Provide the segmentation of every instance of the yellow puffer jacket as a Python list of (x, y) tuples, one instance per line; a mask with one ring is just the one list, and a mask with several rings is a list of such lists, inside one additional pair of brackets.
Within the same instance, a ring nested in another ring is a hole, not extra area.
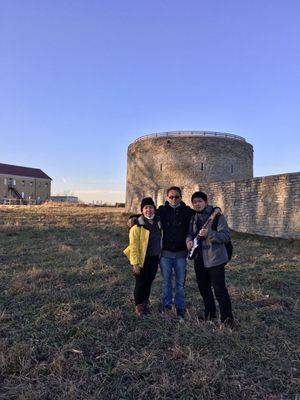
[(145, 228), (141, 226), (134, 225), (130, 230), (129, 235), (129, 245), (124, 251), (124, 253), (128, 258), (131, 265), (136, 265), (143, 266), (145, 260), (148, 243), (149, 239), (150, 231)]
[[(134, 225), (129, 232), (129, 245), (123, 252), (127, 257), (131, 265), (138, 265), (142, 267), (144, 265), (148, 244), (150, 233), (150, 231), (144, 227), (141, 217), (138, 220), (138, 225)], [(161, 230), (161, 225), (159, 220), (158, 225)]]

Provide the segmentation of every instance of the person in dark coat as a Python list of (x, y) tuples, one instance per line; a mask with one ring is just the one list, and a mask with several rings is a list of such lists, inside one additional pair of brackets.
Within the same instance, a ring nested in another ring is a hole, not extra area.
[[(162, 304), (160, 310), (163, 312), (171, 309), (174, 302), (177, 315), (180, 319), (184, 319), (185, 309), (185, 283), (187, 260), (186, 236), (188, 232), (191, 217), (195, 212), (182, 201), (182, 194), (179, 187), (170, 187), (167, 191), (167, 198), (165, 204), (159, 207), (157, 212), (161, 219), (163, 234), (162, 254), (160, 260), (160, 267), (163, 280), (162, 287)], [(172, 281), (173, 271), (175, 276), (174, 289), (174, 301), (173, 299), (173, 286)]]

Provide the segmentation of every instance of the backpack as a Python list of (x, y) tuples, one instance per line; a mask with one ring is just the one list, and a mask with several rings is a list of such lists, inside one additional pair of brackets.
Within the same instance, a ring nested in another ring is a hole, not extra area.
[[(228, 261), (230, 261), (232, 257), (233, 249), (233, 245), (231, 240), (229, 241), (225, 243), (224, 242), (228, 257)], [(217, 231), (218, 221), (219, 223), (219, 218), (221, 214), (218, 214), (215, 218), (213, 222), (211, 228)]]

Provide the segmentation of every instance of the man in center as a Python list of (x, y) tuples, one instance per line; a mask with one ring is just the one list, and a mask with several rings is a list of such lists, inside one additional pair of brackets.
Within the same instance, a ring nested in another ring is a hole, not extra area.
[(167, 191), (166, 203), (158, 208), (157, 213), (160, 217), (162, 226), (163, 234), (162, 254), (160, 260), (160, 265), (163, 282), (162, 285), (162, 304), (160, 308), (160, 312), (165, 312), (172, 309), (173, 301), (173, 289), (172, 278), (174, 270), (175, 281), (174, 302), (178, 318), (183, 319), (185, 312), (185, 283), (187, 260), (187, 255), (186, 238), (188, 233), (190, 220), (194, 211), (182, 201), (182, 195), (180, 187), (172, 186)]

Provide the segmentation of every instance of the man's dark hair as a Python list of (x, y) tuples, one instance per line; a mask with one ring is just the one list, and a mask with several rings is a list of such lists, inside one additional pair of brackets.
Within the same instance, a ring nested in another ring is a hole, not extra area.
[(182, 197), (182, 193), (180, 188), (176, 186), (173, 186), (167, 189), (167, 194), (168, 196), (169, 192), (173, 190), (178, 192), (180, 195), (180, 197)]
[(194, 192), (191, 198), (191, 202), (193, 202), (194, 199), (199, 198), (203, 199), (206, 203), (207, 201), (207, 196), (204, 192), (198, 191), (196, 192)]

